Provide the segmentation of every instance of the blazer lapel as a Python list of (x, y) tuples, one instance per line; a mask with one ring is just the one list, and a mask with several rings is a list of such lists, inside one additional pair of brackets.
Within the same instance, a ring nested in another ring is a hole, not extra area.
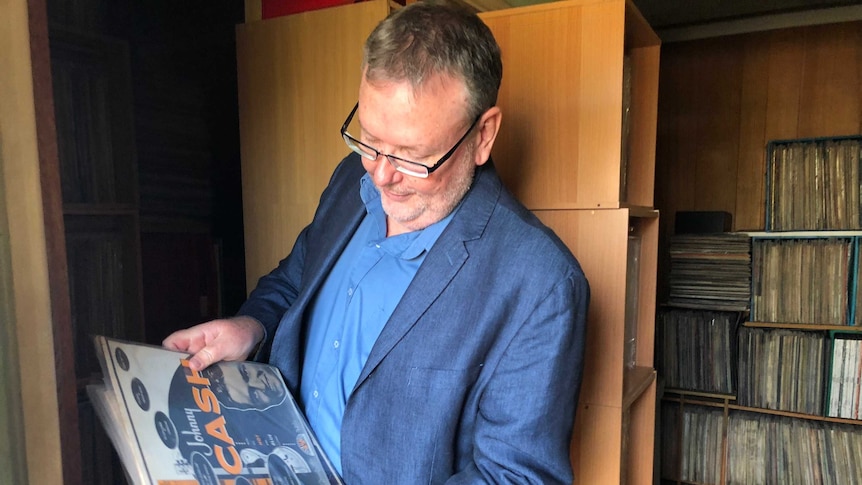
[(489, 220), (501, 190), (501, 183), (493, 168), (491, 161), (477, 169), (473, 186), (466, 196), (453, 219), (429, 252), (419, 270), (381, 332), (371, 351), (354, 388), (354, 393), (370, 374), (402, 339), (446, 288), (461, 269), (469, 256), (466, 243), (481, 236)]

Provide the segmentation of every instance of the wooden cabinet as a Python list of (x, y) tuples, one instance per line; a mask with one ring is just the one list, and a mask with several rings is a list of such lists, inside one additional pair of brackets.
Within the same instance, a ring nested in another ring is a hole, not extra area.
[(62, 193), (75, 371), (80, 432), (83, 479), (85, 483), (108, 484), (123, 480), (123, 473), (85, 392), (86, 385), (96, 379), (100, 381), (100, 369), (91, 337), (98, 334), (139, 341), (144, 339), (141, 285), (137, 176), (128, 52), (127, 44), (120, 40), (52, 29), (50, 36), (52, 77)]
[[(591, 285), (585, 370), (572, 447), (572, 460), (576, 484), (653, 483), (656, 386), (653, 356), (658, 230), (658, 212), (652, 209), (660, 41), (631, 2), (620, 0), (571, 0), (479, 14), (497, 37), (503, 54), (504, 74), (498, 103), (503, 113), (503, 123), (492, 155), (505, 183), (542, 221), (555, 230), (579, 260)], [(634, 350), (626, 347), (626, 335), (636, 335)], [(627, 318), (626, 301), (634, 305)]]
[[(654, 163), (660, 41), (631, 2), (620, 0), (570, 0), (480, 14), (500, 43), (503, 56), (504, 74), (499, 100), (504, 117), (493, 155), (506, 183), (529, 209), (612, 208), (653, 205)], [(624, 107), (629, 131), (624, 144), (623, 132)], [(630, 95), (624, 96), (624, 84), (631, 86)], [(624, 71), (631, 71), (631, 77), (624, 80)]]
[(288, 254), (300, 230), (311, 221), (319, 198), (338, 162), (349, 152), (339, 134), (339, 129), (357, 100), (363, 45), (366, 37), (389, 12), (390, 6), (388, 0), (373, 0), (365, 2), (243, 24), (237, 27), (237, 47), (244, 232), (245, 236), (247, 288), (254, 288), (258, 278), (272, 269)]

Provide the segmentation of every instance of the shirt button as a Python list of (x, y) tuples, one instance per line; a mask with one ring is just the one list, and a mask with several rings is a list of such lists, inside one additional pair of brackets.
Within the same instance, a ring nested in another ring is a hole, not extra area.
[(349, 296), (352, 296), (353, 294), (353, 290), (354, 292), (353, 288), (349, 288), (347, 292)]
[(333, 347), (337, 349), (337, 347), (338, 349), (340, 344), (338, 340), (334, 341), (333, 346)]
[(318, 391), (316, 389), (312, 394), (314, 398), (317, 398), (319, 395)]

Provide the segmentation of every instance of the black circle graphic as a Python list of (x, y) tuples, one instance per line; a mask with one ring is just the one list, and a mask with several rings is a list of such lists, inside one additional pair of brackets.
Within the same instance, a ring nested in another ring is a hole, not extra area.
[(167, 448), (172, 449), (176, 447), (178, 443), (178, 434), (175, 426), (168, 416), (160, 411), (155, 414), (154, 422), (157, 432), (160, 438)]
[(133, 378), (131, 382), (131, 387), (133, 396), (136, 402), (143, 411), (148, 411), (150, 407), (150, 399), (146, 388), (142, 382), (137, 378)]
[(193, 452), (191, 455), (191, 463), (193, 471), (193, 475), (200, 485), (219, 485), (219, 481), (213, 468), (205, 456), (198, 452)]
[(115, 358), (118, 365), (123, 371), (128, 371), (130, 367), (130, 363), (128, 357), (122, 348), (117, 347), (115, 350)]

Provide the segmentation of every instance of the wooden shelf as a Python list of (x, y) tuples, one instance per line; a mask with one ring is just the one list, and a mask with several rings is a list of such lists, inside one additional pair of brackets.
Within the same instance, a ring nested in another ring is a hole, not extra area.
[(853, 237), (862, 236), (862, 231), (856, 230), (833, 230), (829, 231), (787, 231), (783, 232), (771, 231), (742, 231), (741, 233), (745, 234), (753, 238), (768, 239), (776, 239), (785, 238), (792, 239), (813, 238), (836, 237)]
[(624, 376), (623, 407), (625, 409), (629, 408), (655, 380), (657, 375), (656, 370), (650, 367), (641, 367), (638, 366), (626, 371)]
[(643, 218), (655, 218), (659, 217), (659, 211), (651, 207), (647, 207), (634, 205), (622, 204), (622, 208), (625, 208), (629, 210), (630, 217)]
[[(630, 209), (609, 210), (538, 210), (534, 212), (544, 223), (553, 229), (578, 258), (591, 285), (591, 301), (588, 317), (587, 352), (573, 448), (573, 463), (579, 483), (619, 483), (623, 474), (634, 483), (651, 483), (654, 446), (656, 383), (653, 361), (658, 222), (654, 211), (636, 211), (646, 217), (635, 217)], [(637, 343), (635, 366), (631, 371), (625, 368), (624, 328), (629, 234), (640, 236), (640, 253), (638, 285)], [(622, 442), (627, 442), (627, 459), (622, 456)]]
[[(685, 397), (690, 396), (719, 399), (724, 400), (736, 400), (736, 395), (705, 392), (671, 388), (665, 388), (664, 391), (667, 394), (675, 394), (681, 396), (685, 402)], [(670, 400), (674, 398), (666, 398)]]
[(764, 328), (787, 329), (813, 331), (834, 331), (857, 332), (862, 332), (862, 327), (858, 326), (838, 325), (799, 324), (772, 322), (760, 322), (746, 321), (743, 325), (747, 327)]
[(862, 420), (858, 420), (825, 416), (794, 412), (744, 406), (722, 402), (706, 400), (688, 399), (664, 396), (663, 400), (671, 402), (677, 402), (686, 405), (693, 405), (739, 411), (743, 411), (752, 413), (788, 417), (813, 421), (849, 424), (856, 426), (862, 426)]
[(74, 215), (95, 216), (108, 215), (106, 216), (117, 215), (138, 215), (138, 210), (137, 206), (130, 204), (64, 204), (63, 211), (65, 215)]
[(78, 422), (80, 442), (75, 444), (81, 452), (82, 483), (114, 483), (123, 480), (119, 464), (111, 465), (115, 454), (85, 392), (86, 385), (93, 382), (100, 369), (91, 338), (95, 333), (141, 341), (144, 337), (138, 216), (139, 212), (138, 178), (128, 46), (124, 40), (68, 31), (51, 27), (50, 33), (51, 69), (63, 205), (63, 218), (72, 340), (61, 343), (72, 349), (74, 361), (66, 364), (74, 367)]
[(862, 425), (862, 420), (856, 420), (843, 418), (839, 418), (784, 411), (761, 408), (756, 408), (738, 405), (729, 404), (727, 409), (763, 414), (788, 417), (813, 421), (818, 421), (849, 424), (858, 425)]

